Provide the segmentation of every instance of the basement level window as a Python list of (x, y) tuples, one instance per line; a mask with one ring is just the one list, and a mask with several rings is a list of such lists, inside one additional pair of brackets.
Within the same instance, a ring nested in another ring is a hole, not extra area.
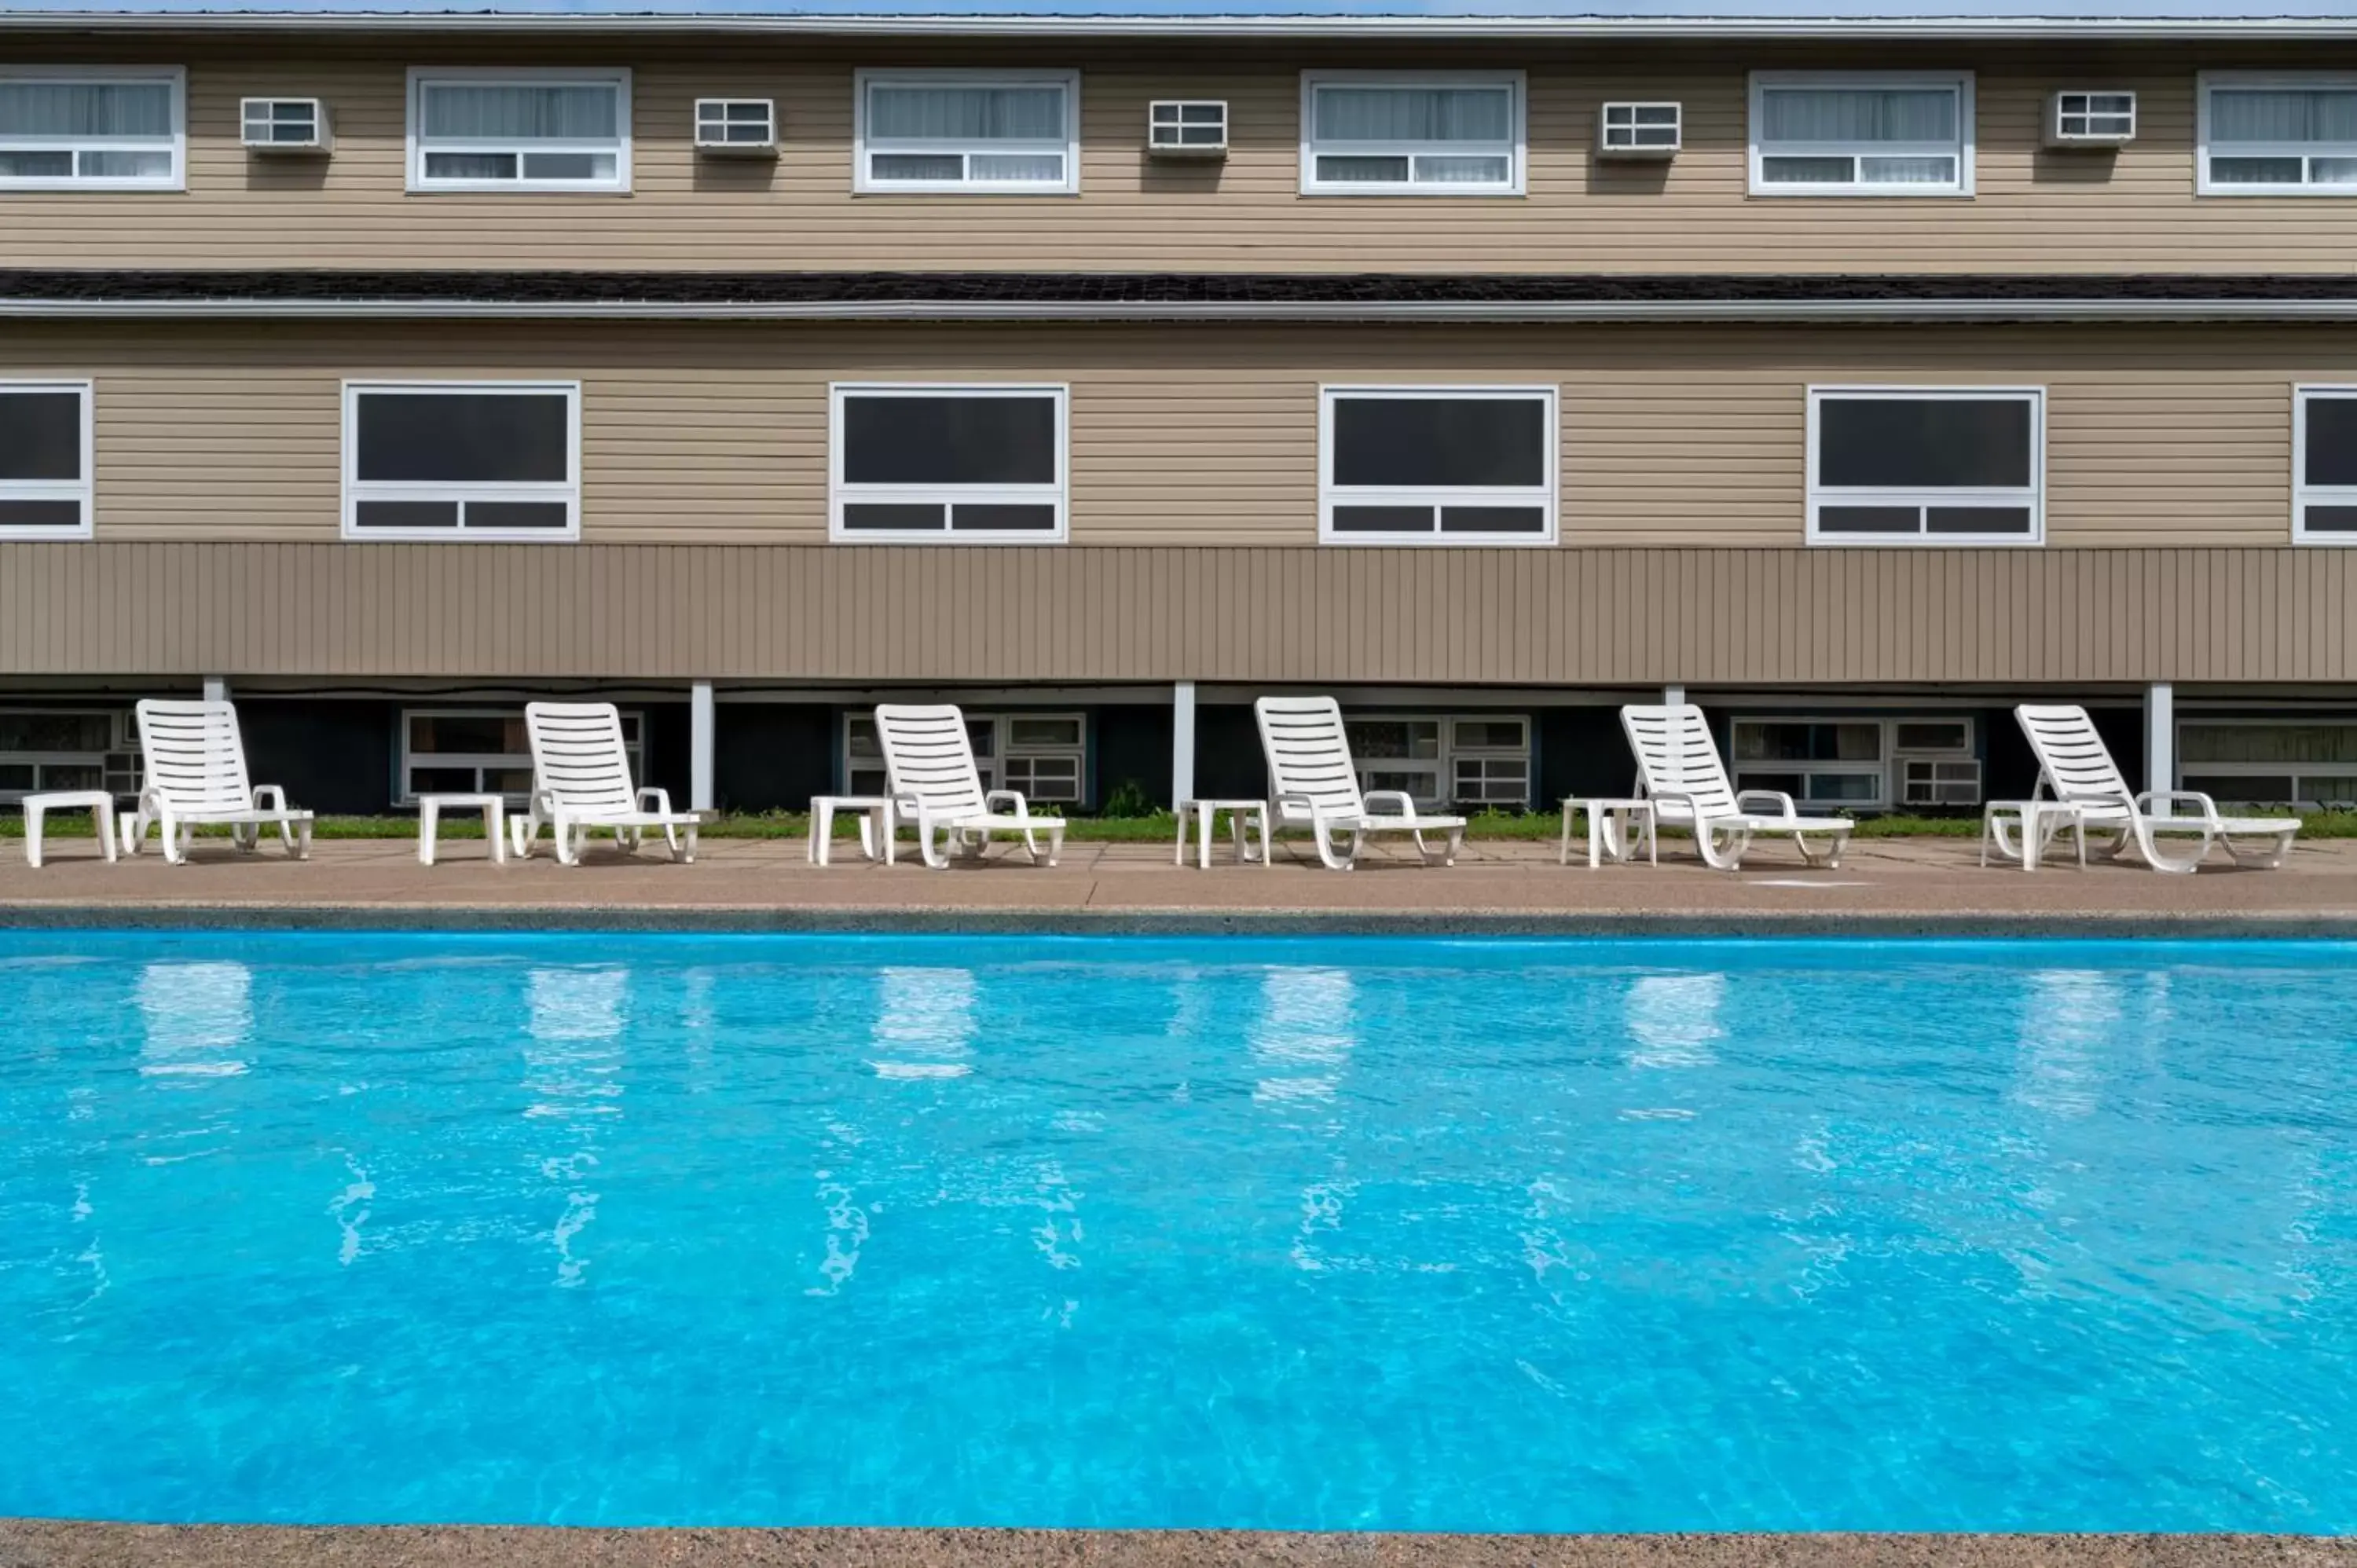
[(0, 539), (74, 539), (90, 537), (92, 530), (91, 435), (91, 387), (87, 381), (0, 381)]
[(97, 70), (0, 68), (0, 189), (178, 190), (184, 188), (184, 78), (179, 68)]
[(411, 71), (409, 91), (410, 188), (414, 191), (628, 192), (630, 184), (630, 71)]
[(1079, 189), (1078, 72), (1007, 73), (935, 70), (914, 72), (860, 72), (857, 79), (855, 190), (865, 192), (1071, 193)]
[(1066, 538), (1067, 389), (1060, 385), (837, 384), (833, 390), (830, 537), (841, 542), (1054, 542)]
[[(1019, 789), (1030, 803), (1083, 804), (1087, 769), (1087, 728), (1083, 715), (1074, 713), (965, 713), (965, 723), (984, 789)], [(842, 764), (848, 794), (888, 794), (888, 778), (871, 713), (855, 713), (845, 715)]]
[(1345, 728), (1361, 791), (1402, 790), (1422, 810), (1524, 809), (1534, 803), (1531, 723), (1524, 714), (1417, 714), (1404, 715), (1359, 714), (1345, 716)]
[(29, 792), (103, 789), (118, 797), (136, 795), (141, 783), (137, 731), (127, 710), (0, 709), (0, 803), (17, 803)]
[(2042, 542), (2043, 392), (2041, 389), (1937, 389), (1876, 387), (1817, 387), (1809, 391), (1807, 538), (1811, 543), (2031, 544)]
[(1970, 196), (1974, 190), (1973, 79), (1970, 73), (1816, 74), (1759, 72), (1752, 77), (1750, 116), (1751, 195)]
[(2357, 723), (2302, 719), (2249, 720), (2221, 718), (2182, 719), (2178, 727), (2179, 787), (2209, 794), (2221, 804), (2307, 805), (2336, 809), (2357, 805)]
[(2205, 195), (2357, 196), (2357, 76), (2289, 77), (2280, 75), (2206, 73), (2201, 77), (2199, 124), (2199, 191)]
[[(406, 806), (426, 792), (500, 794), (517, 805), (528, 800), (534, 769), (521, 708), (436, 707), (404, 709), (401, 714), (396, 803)], [(642, 714), (624, 710), (619, 718), (631, 778), (644, 778)]]
[(458, 382), (455, 383), (349, 382), (345, 387), (343, 535), (356, 540), (576, 540), (579, 527), (579, 389), (577, 383)]
[(1552, 387), (1329, 387), (1322, 391), (1320, 539), (1327, 543), (1551, 543), (1555, 536), (1555, 390)]

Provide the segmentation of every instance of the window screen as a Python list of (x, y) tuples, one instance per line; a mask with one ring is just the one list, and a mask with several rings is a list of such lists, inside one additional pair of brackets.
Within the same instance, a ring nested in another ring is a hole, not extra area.
[(1928, 393), (1819, 391), (1811, 393), (1810, 524), (1813, 535), (1831, 540), (1913, 539), (1928, 542), (2029, 542), (2041, 532), (2042, 394), (2033, 392)]
[(1063, 394), (1060, 389), (897, 389), (837, 388), (834, 516), (834, 536), (845, 539), (932, 538), (1029, 540), (1059, 537), (1063, 530)]
[(576, 392), (569, 387), (532, 386), (502, 390), (489, 386), (420, 389), (354, 386), (348, 391), (348, 532), (358, 535), (428, 537), (454, 532), (529, 538), (568, 536), (577, 530)]
[(1551, 390), (1496, 393), (1329, 389), (1326, 396), (1326, 471), (1321, 475), (1325, 535), (1333, 541), (1544, 541), (1554, 527), (1553, 430), (1555, 403)]

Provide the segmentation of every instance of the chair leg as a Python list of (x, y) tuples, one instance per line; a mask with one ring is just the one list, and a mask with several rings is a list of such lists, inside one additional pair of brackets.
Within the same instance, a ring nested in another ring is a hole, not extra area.
[(2147, 822), (2139, 818), (2135, 824), (2134, 835), (2147, 865), (2156, 871), (2172, 875), (2190, 875), (2196, 872), (2216, 841), (2216, 835), (2205, 830), (2201, 833), (2199, 845), (2190, 855), (2181, 856), (2164, 854), (2158, 842), (2158, 836)]
[(1049, 844), (1046, 860), (1046, 864), (1052, 868), (1058, 864), (1063, 839), (1064, 829), (1060, 825), (1048, 830), (1049, 835)]
[[(697, 848), (698, 824), (688, 824), (680, 830), (678, 837), (673, 841), (671, 847), (673, 859), (682, 864), (694, 864)], [(667, 837), (671, 837), (671, 830), (666, 829)]]
[(1697, 848), (1706, 864), (1716, 869), (1738, 871), (1743, 854), (1748, 848), (1749, 835), (1744, 829), (1726, 828), (1727, 844), (1723, 851), (1718, 846), (1717, 836), (1720, 830), (1698, 817), (1694, 826)]
[(1353, 869), (1360, 841), (1360, 833), (1353, 832), (1351, 853), (1348, 858), (1338, 857), (1334, 847), (1331, 825), (1323, 817), (1313, 817), (1312, 826), (1318, 852), (1322, 864), (1329, 869), (1347, 871)]

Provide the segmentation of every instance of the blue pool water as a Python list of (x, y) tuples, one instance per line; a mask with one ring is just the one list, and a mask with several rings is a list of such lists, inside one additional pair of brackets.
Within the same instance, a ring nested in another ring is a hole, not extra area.
[(2357, 1530), (2357, 947), (2326, 944), (1030, 940), (0, 934), (0, 1513), (197, 1520), (982, 1524), (1452, 1530)]

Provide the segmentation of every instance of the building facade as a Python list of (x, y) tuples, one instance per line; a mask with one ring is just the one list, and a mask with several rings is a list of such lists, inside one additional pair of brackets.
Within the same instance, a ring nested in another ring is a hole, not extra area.
[(427, 789), (522, 789), (522, 702), (595, 693), (622, 704), (649, 778), (722, 809), (793, 809), (878, 775), (864, 711), (881, 699), (962, 702), (992, 783), (1084, 810), (1262, 789), (1252, 697), (1312, 687), (1342, 698), (1370, 787), (1506, 810), (1628, 787), (1616, 704), (1678, 690), (1710, 709), (1738, 781), (1857, 811), (1958, 810), (2027, 791), (2034, 772), (2007, 710), (2025, 698), (2085, 701), (2147, 779), (2249, 800), (2357, 800), (2357, 23), (1722, 22), (278, 16), (0, 16), (0, 803), (34, 788), (136, 784), (132, 699), (215, 685), (238, 697), (258, 769), (321, 811), (393, 811)]

